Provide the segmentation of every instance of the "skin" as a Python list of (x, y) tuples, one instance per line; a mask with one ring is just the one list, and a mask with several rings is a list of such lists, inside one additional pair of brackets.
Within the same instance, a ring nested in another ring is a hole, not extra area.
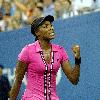
[[(43, 51), (44, 56), (47, 63), (50, 63), (50, 54), (51, 50), (50, 41), (51, 40), (55, 38), (55, 34), (50, 34), (53, 33), (54, 33), (54, 29), (52, 25), (49, 21), (45, 21), (41, 26), (39, 26), (38, 30), (37, 28), (36, 34), (38, 37), (39, 42), (41, 47)], [(23, 62), (19, 61), (18, 61), (16, 65), (15, 77), (15, 81), (14, 82), (12, 88), (10, 92), (10, 100), (16, 100), (16, 98), (18, 94), (21, 84), (23, 78), (27, 69), (27, 67), (28, 65)], [(72, 69), (71, 65), (69, 61), (64, 61), (61, 65), (64, 73), (65, 73), (66, 76), (72, 84), (77, 85), (78, 81), (79, 81), (80, 71), (80, 65), (74, 65), (76, 66)], [(74, 45), (73, 47), (72, 45), (72, 50), (74, 57), (79, 58), (80, 58), (80, 49), (79, 45)]]

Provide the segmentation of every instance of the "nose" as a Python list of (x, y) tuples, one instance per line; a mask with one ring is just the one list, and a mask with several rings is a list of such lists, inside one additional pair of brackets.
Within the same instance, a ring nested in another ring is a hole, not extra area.
[(53, 30), (54, 32), (54, 27), (52, 26), (50, 30)]

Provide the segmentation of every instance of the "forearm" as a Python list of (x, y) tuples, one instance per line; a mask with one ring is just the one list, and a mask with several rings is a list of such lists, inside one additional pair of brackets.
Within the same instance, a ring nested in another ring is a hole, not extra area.
[(75, 58), (75, 67), (74, 67), (69, 75), (69, 79), (72, 83), (76, 85), (78, 83), (80, 74), (80, 67), (81, 61), (81, 57), (80, 56), (77, 58)]
[(15, 79), (10, 92), (10, 100), (16, 100), (18, 94), (20, 89), (21, 84), (25, 74), (26, 67), (27, 65), (20, 61), (18, 61), (16, 66), (15, 75)]
[(78, 81), (79, 81), (80, 71), (80, 65), (76, 65), (75, 63), (75, 67), (71, 70), (73, 71), (68, 75), (68, 79), (73, 83), (71, 84), (77, 85)]
[(17, 96), (19, 92), (20, 88), (22, 82), (20, 78), (20, 80), (17, 78), (16, 78), (11, 89), (10, 94), (10, 100), (16, 100)]

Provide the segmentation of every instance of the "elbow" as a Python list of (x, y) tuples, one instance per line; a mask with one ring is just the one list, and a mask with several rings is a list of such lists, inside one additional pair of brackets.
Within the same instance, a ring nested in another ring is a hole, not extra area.
[(79, 81), (79, 79), (75, 80), (71, 80), (71, 82), (73, 85), (77, 85)]
[(70, 82), (74, 85), (77, 85), (79, 83), (77, 82)]
[(69, 81), (74, 85), (77, 85), (79, 81), (79, 76), (76, 76), (71, 74), (66, 77), (70, 80)]
[(79, 78), (77, 77), (78, 78), (74, 77), (69, 77), (69, 81), (74, 85), (77, 85), (79, 81)]

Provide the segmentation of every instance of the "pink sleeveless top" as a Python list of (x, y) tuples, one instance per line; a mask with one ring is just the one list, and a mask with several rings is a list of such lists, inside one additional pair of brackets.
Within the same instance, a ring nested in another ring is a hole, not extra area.
[[(41, 50), (42, 52), (42, 50), (39, 44), (39, 41), (36, 41), (36, 42), (25, 46), (22, 50), (20, 54), (18, 56), (18, 60), (19, 60), (27, 64), (28, 64), (27, 75), (27, 85), (24, 93), (22, 97), (22, 100), (45, 100), (44, 97), (44, 78), (45, 66), (42, 60), (40, 53)], [(56, 93), (56, 76), (58, 69), (59, 71), (60, 64), (64, 61), (68, 60), (68, 56), (66, 52), (63, 47), (59, 46), (60, 45), (51, 44), (52, 48), (52, 50), (54, 53), (54, 61), (52, 73), (51, 78), (51, 89), (50, 87), (51, 93), (51, 100), (59, 100), (59, 99)], [(48, 64), (48, 72), (50, 72), (50, 68), (51, 64), (46, 63)], [(47, 81), (48, 83), (48, 79), (47, 77)], [(47, 75), (48, 77), (48, 74)]]

